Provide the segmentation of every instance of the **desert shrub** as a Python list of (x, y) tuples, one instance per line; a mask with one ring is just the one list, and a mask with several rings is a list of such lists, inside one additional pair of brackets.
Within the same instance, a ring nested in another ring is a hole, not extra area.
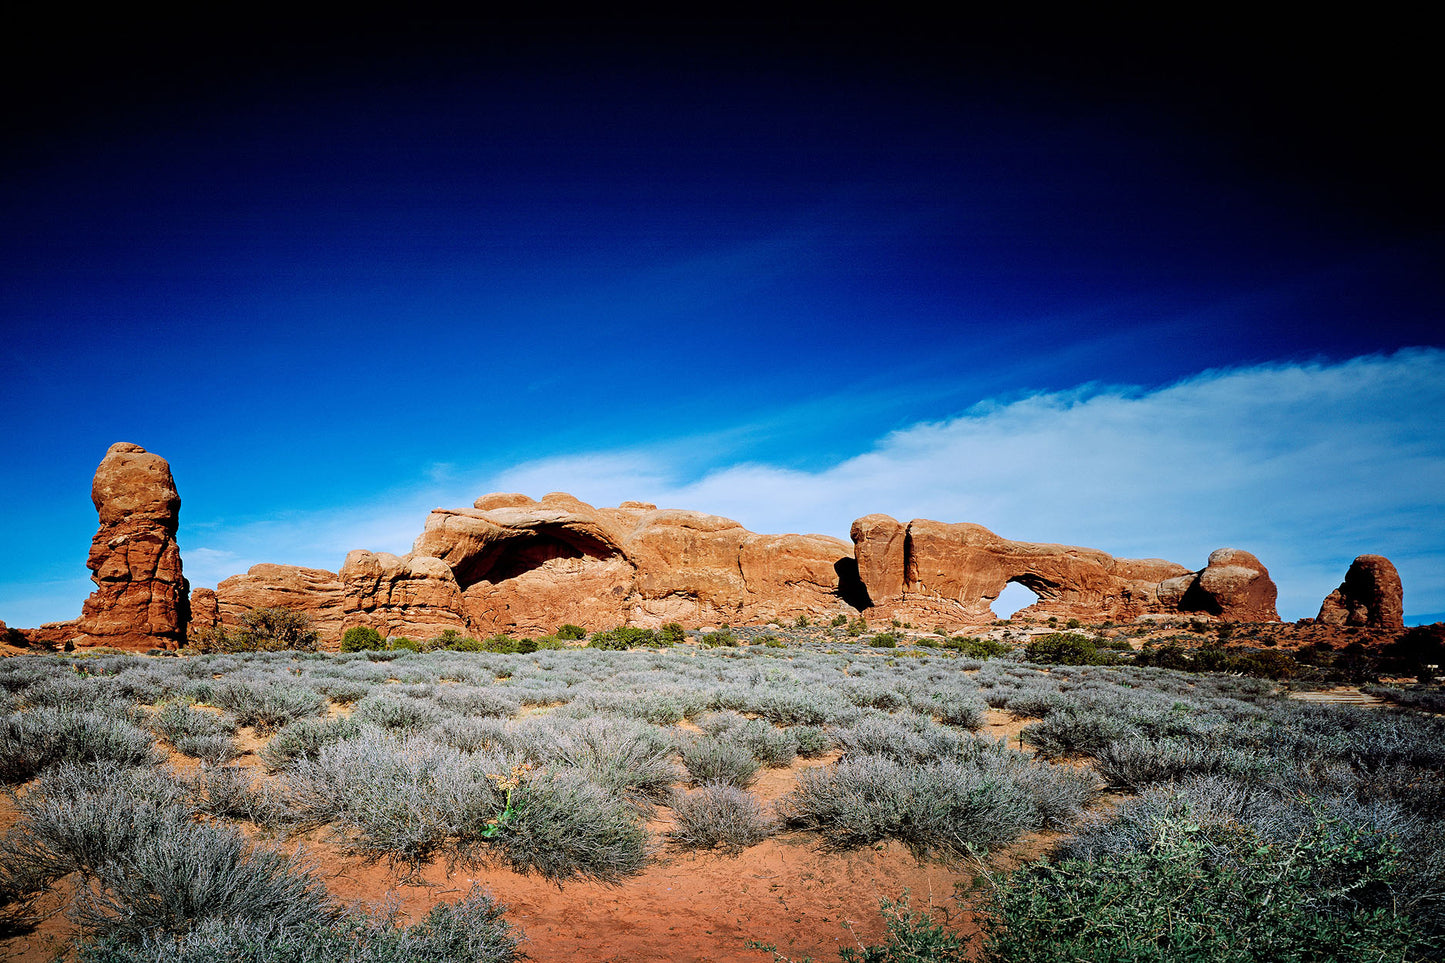
[(246, 819), (259, 824), (270, 824), (281, 820), (281, 814), (275, 812), (272, 795), (253, 789), (250, 773), (246, 770), (235, 766), (216, 765), (205, 767), (197, 774), (198, 808), (210, 816)]
[(327, 697), (332, 703), (339, 706), (352, 705), (368, 694), (373, 687), (363, 682), (344, 679), (318, 679), (313, 684), (316, 691)]
[(941, 643), (944, 648), (956, 651), (967, 657), (975, 659), (982, 659), (993, 658), (1005, 655), (1012, 651), (1012, 647), (1004, 642), (980, 637), (954, 636), (945, 640)]
[(310, 619), (305, 613), (283, 607), (257, 607), (241, 615), (241, 627), (231, 634), (229, 641), (232, 651), (279, 651), (284, 650), (315, 651), (320, 637), (310, 626)]
[(1325, 827), (1287, 843), (1267, 841), (1247, 831), (1205, 838), (1196, 825), (1182, 820), (1164, 823), (1147, 850), (1098, 859), (1034, 864), (1003, 879), (998, 887), (987, 949), (993, 958), (1029, 963), (1084, 959), (1255, 961), (1294, 960), (1427, 959), (1445, 948), (1438, 937), (1419, 927), (1396, 902), (1400, 851), (1388, 841), (1357, 836), (1336, 837)]
[(760, 801), (750, 793), (726, 783), (709, 783), (692, 792), (674, 794), (672, 801), (674, 826), (667, 834), (669, 841), (682, 849), (710, 849), (721, 846), (735, 853), (776, 833), (777, 822)]
[(162, 820), (134, 847), (92, 868), (93, 885), (77, 894), (76, 919), (84, 926), (128, 943), (149, 933), (183, 933), (206, 919), (266, 921), (282, 926), (300, 926), (331, 914), (322, 882), (299, 859), (266, 849), (252, 849), (237, 830), (217, 824)]
[(504, 752), (513, 752), (514, 745), (509, 726), (502, 720), (495, 717), (469, 718), (465, 717), (451, 717), (442, 720), (426, 732), (427, 737), (441, 744), (450, 746), (468, 754), (489, 750)]
[(661, 642), (665, 644), (677, 644), (686, 640), (686, 632), (684, 628), (680, 623), (674, 622), (664, 623), (658, 634)]
[[(404, 636), (389, 637), (387, 643), (388, 649), (394, 653), (411, 652), (420, 652), (422, 648), (422, 643), (415, 639)], [(368, 658), (379, 658), (379, 654), (368, 653)]]
[(357, 723), (395, 731), (420, 730), (436, 724), (448, 714), (431, 701), (392, 694), (388, 691), (369, 695), (356, 704), (350, 718)]
[(1038, 689), (1023, 689), (1010, 692), (1000, 706), (1016, 716), (1046, 718), (1057, 709), (1068, 705), (1067, 699), (1058, 692)]
[(161, 822), (188, 822), (192, 815), (185, 805), (191, 794), (190, 788), (156, 769), (136, 767), (114, 767), (63, 762), (48, 770), (31, 790), (15, 800), (22, 820), (5, 838), (5, 862), (29, 866), (49, 880), (75, 872), (90, 874), (100, 865), (122, 857), (155, 831)]
[(928, 703), (928, 709), (939, 722), (965, 729), (972, 730), (979, 728), (984, 722), (984, 704), (973, 695), (950, 691), (940, 691), (932, 694)]
[(778, 725), (811, 725), (838, 724), (856, 718), (860, 712), (837, 692), (796, 687), (759, 686), (728, 707), (754, 712)]
[(706, 633), (701, 637), (702, 644), (708, 647), (737, 647), (739, 642), (736, 636), (726, 628)]
[(107, 690), (104, 679), (88, 679), (71, 676), (65, 676), (41, 680), (25, 688), (19, 702), (28, 709), (44, 707), (80, 711), (97, 708), (97, 702), (115, 702), (119, 697)]
[(786, 730), (795, 744), (797, 755), (807, 758), (813, 758), (824, 755), (833, 749), (833, 739), (825, 730), (816, 726), (802, 725), (792, 727)]
[(598, 785), (630, 798), (651, 800), (661, 798), (681, 774), (673, 760), (672, 743), (652, 726), (614, 718), (592, 717), (568, 725), (559, 720), (551, 720), (533, 727), (525, 742), (529, 756), (542, 765), (558, 764), (578, 770)]
[(464, 715), (509, 717), (517, 713), (521, 707), (521, 701), (515, 694), (494, 687), (458, 686), (440, 687), (435, 696), (436, 703), (443, 707)]
[(468, 755), (419, 737), (403, 737), (368, 729), (357, 737), (324, 745), (315, 759), (299, 759), (281, 776), (280, 797), (298, 827), (331, 824), (341, 846), (369, 861), (382, 861), (408, 872), (413, 872), (441, 852), (465, 862), (489, 839), (487, 824), (504, 810), (505, 798), (493, 777), (512, 771), (512, 762), (497, 754)]
[(586, 631), (583, 627), (573, 624), (567, 623), (559, 627), (554, 635), (561, 640), (572, 641), (583, 640), (586, 636)]
[(887, 681), (870, 678), (849, 679), (842, 689), (843, 696), (855, 705), (878, 709), (886, 712), (901, 708), (908, 704), (908, 699)]
[(750, 720), (732, 736), (746, 746), (760, 763), (769, 768), (784, 768), (792, 764), (798, 754), (797, 743), (791, 731), (778, 729), (763, 720)]
[(180, 736), (172, 744), (178, 753), (214, 765), (219, 765), (239, 757), (242, 753), (232, 736), (224, 734), (190, 735)]
[(650, 646), (660, 644), (657, 634), (651, 630), (632, 626), (619, 626), (610, 630), (594, 633), (588, 643), (588, 648), (616, 651), (625, 650), (641, 646)]
[(961, 736), (954, 731), (937, 725), (922, 717), (901, 715), (896, 716), (874, 715), (860, 719), (852, 725), (833, 729), (833, 741), (847, 753), (886, 756), (903, 761), (922, 761), (971, 754), (975, 740)]
[(1101, 652), (1094, 641), (1079, 633), (1066, 632), (1062, 633), (1050, 633), (1033, 638), (1026, 646), (1024, 656), (1028, 661), (1036, 663), (1070, 665), (1107, 665), (1115, 661), (1115, 656), (1107, 652)]
[(299, 922), (324, 916), (324, 887), (295, 860), (267, 850), (252, 850), (233, 828), (193, 821), (188, 788), (152, 770), (63, 765), (53, 770), (19, 802), (24, 821), (6, 842), (26, 855), (26, 862), (53, 876), (79, 871), (82, 881), (75, 906), (77, 920), (87, 927), (129, 941), (149, 932), (181, 933), (199, 919), (226, 918)]
[(1055, 767), (1035, 765), (1020, 753), (993, 752), (970, 762), (909, 763), (881, 756), (850, 755), (832, 765), (800, 773), (797, 788), (780, 802), (779, 811), (789, 826), (819, 832), (828, 846), (838, 849), (857, 848), (889, 837), (898, 839), (920, 854), (935, 850), (963, 854), (1010, 841), (1025, 831), (1059, 824), (1092, 794), (1092, 778)]
[(39, 911), (36, 904), (55, 879), (25, 854), (13, 850), (6, 839), (0, 836), (0, 939), (28, 932), (44, 919), (44, 914)]
[(386, 645), (385, 639), (377, 629), (365, 626), (354, 626), (345, 630), (341, 639), (340, 648), (341, 652), (353, 652), (384, 649)]
[(1137, 735), (1111, 741), (1097, 751), (1096, 769), (1111, 785), (1136, 791), (1154, 783), (1171, 781), (1194, 775), (1205, 775), (1223, 771), (1225, 764), (1224, 758), (1219, 751), (1189, 740), (1179, 739), (1150, 739)]
[(12, 785), (28, 780), (49, 766), (64, 761), (81, 763), (107, 762), (122, 766), (154, 764), (158, 759), (150, 734), (130, 723), (98, 711), (61, 710), (47, 707), (11, 714), (0, 720), (0, 782)]
[(1136, 732), (1127, 722), (1099, 712), (1082, 710), (1052, 712), (1044, 720), (1029, 725), (1022, 730), (1021, 737), (1047, 758), (1057, 758), (1073, 754), (1094, 755), (1111, 743), (1128, 738)]
[(268, 770), (273, 773), (283, 769), (302, 759), (314, 759), (318, 757), (322, 748), (335, 742), (357, 736), (361, 731), (358, 723), (352, 718), (322, 719), (308, 718), (295, 721), (278, 730), (260, 751), (259, 755)]
[(508, 864), (517, 872), (537, 872), (545, 878), (558, 882), (576, 877), (615, 883), (640, 871), (648, 856), (647, 833), (635, 809), (610, 791), (594, 783), (574, 769), (556, 769), (535, 774), (519, 787), (515, 817), (503, 824), (493, 841)]
[(179, 936), (146, 934), (136, 943), (104, 938), (83, 942), (79, 948), (79, 963), (209, 963), (220, 960), (244, 963), (514, 963), (518, 939), (504, 918), (504, 907), (476, 888), (455, 904), (437, 902), (423, 920), (409, 927), (394, 926), (393, 914), (385, 910), (369, 915), (352, 914), (333, 921), (317, 921), (290, 927), (267, 921), (208, 919)]
[(761, 765), (750, 749), (725, 738), (710, 737), (692, 739), (681, 747), (681, 758), (692, 782), (697, 785), (719, 782), (745, 789), (756, 780)]
[(217, 682), (213, 689), (212, 703), (233, 713), (238, 723), (264, 731), (274, 730), (299, 718), (318, 715), (325, 711), (326, 701), (319, 693), (305, 685), (273, 679), (253, 682), (242, 679), (227, 678)]
[(150, 716), (149, 725), (151, 731), (179, 749), (178, 740), (196, 736), (223, 736), (228, 738), (236, 732), (236, 723), (232, 719), (179, 702), (164, 704)]

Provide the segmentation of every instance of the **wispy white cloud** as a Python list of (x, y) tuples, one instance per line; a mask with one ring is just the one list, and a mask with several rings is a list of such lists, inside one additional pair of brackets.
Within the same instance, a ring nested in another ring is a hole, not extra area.
[(1207, 372), (1159, 389), (1096, 385), (979, 405), (947, 421), (918, 424), (880, 439), (869, 451), (815, 473), (747, 463), (688, 480), (687, 467), (644, 452), (564, 456), (525, 464), (496, 477), (500, 486), (536, 493), (558, 487), (603, 504), (629, 497), (726, 514), (760, 531), (814, 531), (846, 537), (851, 519), (868, 512), (978, 522), (1012, 538), (1088, 545), (1131, 557), (1167, 557), (1194, 568), (1215, 548), (1230, 545), (1251, 549), (1270, 566), (1281, 589), (1280, 611), (1289, 618), (1312, 615), (1357, 553), (1388, 554), (1401, 569), (1411, 611), (1437, 611), (1445, 607), (1445, 426), (1445, 351), (1420, 349), (1335, 363), (1288, 363)]
[(868, 451), (815, 472), (750, 462), (698, 475), (686, 444), (559, 455), (484, 475), (441, 465), (413, 489), (358, 506), (206, 531), (204, 545), (182, 545), (191, 582), (205, 586), (261, 560), (337, 568), (350, 547), (405, 552), (433, 507), (465, 505), (484, 491), (568, 491), (599, 506), (636, 498), (734, 517), (754, 530), (820, 532), (846, 538), (851, 519), (870, 512), (982, 523), (1010, 538), (1088, 545), (1129, 557), (1165, 557), (1196, 568), (1214, 548), (1229, 545), (1253, 550), (1270, 568), (1281, 588), (1280, 610), (1287, 619), (1313, 614), (1356, 554), (1374, 552), (1390, 556), (1401, 570), (1410, 612), (1445, 611), (1445, 351), (1418, 349), (1339, 362), (1287, 363), (1210, 371), (1162, 388), (1096, 385), (981, 404), (947, 420), (917, 424), (879, 439)]

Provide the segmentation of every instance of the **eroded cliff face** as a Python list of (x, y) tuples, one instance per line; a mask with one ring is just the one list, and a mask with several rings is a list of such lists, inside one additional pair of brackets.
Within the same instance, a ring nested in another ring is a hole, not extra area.
[(112, 444), (96, 470), (92, 486), (92, 500), (99, 516), (99, 528), (92, 541), (87, 563), (97, 588), (85, 602), (76, 628), (83, 644), (102, 644), (131, 648), (174, 645), (183, 639), (188, 616), (188, 592), (176, 537), (181, 502), (167, 460), (131, 443)]
[(854, 521), (852, 532), (858, 573), (875, 615), (929, 624), (992, 619), (992, 605), (1010, 582), (1023, 584), (1040, 599), (1023, 611), (1024, 615), (1074, 617), (1090, 620), (1130, 621), (1146, 615), (1189, 614), (1241, 621), (1277, 621), (1274, 585), (1263, 565), (1249, 553), (1231, 549), (1216, 550), (1205, 569), (1193, 572), (1176, 563), (1158, 559), (1121, 559), (1095, 549), (1049, 543), (1020, 542), (1004, 539), (981, 525), (916, 519), (904, 524), (886, 515), (873, 514)]
[(595, 629), (627, 624), (656, 627), (670, 620), (698, 624), (829, 617), (857, 612), (840, 590), (856, 584), (848, 543), (822, 535), (758, 535), (727, 518), (628, 501), (615, 508), (596, 508), (564, 493), (551, 493), (539, 501), (520, 494), (500, 493), (479, 498), (472, 508), (434, 510), (407, 556), (353, 550), (339, 572), (264, 564), (222, 581), (211, 596), (198, 594), (196, 633), (218, 625), (234, 630), (244, 612), (256, 606), (283, 606), (307, 612), (324, 645), (333, 648), (346, 628), (365, 624), (386, 634), (426, 638), (450, 629), (478, 636), (504, 632), (542, 635), (568, 622)]
[(538, 501), (516, 494), (484, 496), (470, 509), (433, 511), (412, 552), (440, 557), (451, 566), (463, 594), (465, 617), (474, 631), (550, 631), (563, 621), (598, 628), (627, 623), (652, 627), (673, 620), (694, 624), (823, 616), (851, 609), (839, 594), (838, 564), (852, 554), (841, 540), (815, 535), (758, 535), (729, 519), (705, 513), (659, 509), (649, 503), (627, 502), (615, 508), (595, 508), (564, 493), (552, 493)]

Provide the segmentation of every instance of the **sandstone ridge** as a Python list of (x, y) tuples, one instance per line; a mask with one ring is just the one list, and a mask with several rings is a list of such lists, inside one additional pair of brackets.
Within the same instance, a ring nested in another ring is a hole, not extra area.
[(448, 628), (480, 636), (499, 632), (546, 633), (567, 621), (596, 629), (625, 623), (653, 627), (674, 619), (691, 625), (856, 614), (848, 593), (856, 584), (848, 543), (824, 535), (759, 535), (724, 517), (630, 501), (614, 508), (596, 508), (562, 492), (537, 500), (513, 492), (480, 497), (471, 508), (433, 510), (407, 556), (353, 550), (339, 572), (262, 564), (196, 594), (192, 633), (239, 626), (240, 616), (252, 607), (279, 605), (307, 612), (325, 644), (335, 644), (346, 627), (364, 624), (389, 635), (432, 636)]
[[(79, 619), (19, 633), (32, 642), (148, 648), (200, 638), (218, 628), (234, 631), (252, 608), (280, 606), (307, 613), (324, 646), (334, 648), (347, 627), (368, 625), (389, 636), (431, 637), (449, 630), (479, 636), (502, 632), (542, 634), (568, 621), (593, 630), (620, 625), (756, 623), (855, 616), (961, 628), (994, 619), (992, 605), (1010, 582), (1025, 585), (1038, 598), (1022, 615), (1122, 622), (1177, 615), (1241, 622), (1277, 621), (1275, 584), (1259, 559), (1242, 549), (1218, 548), (1197, 571), (1163, 559), (1125, 559), (1085, 547), (1008, 540), (980, 525), (917, 519), (904, 523), (882, 513), (862, 516), (851, 527), (852, 544), (824, 535), (759, 534), (726, 517), (632, 501), (600, 509), (559, 491), (537, 499), (516, 492), (484, 495), (467, 508), (435, 509), (404, 556), (358, 549), (349, 553), (338, 571), (261, 563), (210, 588), (188, 591), (176, 538), (181, 501), (166, 460), (135, 444), (119, 443), (110, 447), (95, 473), (91, 494), (100, 522), (86, 561), (96, 586)], [(1403, 626), (1399, 573), (1382, 555), (1361, 555), (1320, 609), (1318, 623), (1393, 629)]]
[(869, 604), (879, 615), (930, 624), (936, 621), (991, 619), (991, 606), (1010, 582), (1024, 585), (1039, 598), (1021, 614), (1128, 622), (1145, 616), (1185, 614), (1235, 621), (1277, 621), (1276, 588), (1264, 566), (1249, 552), (1223, 548), (1212, 553), (1207, 566), (1195, 572), (1163, 559), (1119, 559), (1099, 550), (1058, 544), (1021, 542), (1005, 539), (981, 525), (916, 519), (904, 524), (887, 515), (875, 514), (856, 519), (851, 528), (857, 567)]

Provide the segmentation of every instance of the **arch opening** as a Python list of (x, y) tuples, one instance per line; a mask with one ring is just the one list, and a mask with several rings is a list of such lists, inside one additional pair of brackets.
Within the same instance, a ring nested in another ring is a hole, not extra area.
[(498, 583), (526, 574), (556, 559), (609, 559), (622, 554), (614, 545), (573, 532), (551, 531), (526, 533), (489, 546), (488, 550), (454, 567), (454, 574), (462, 590), (482, 581)]
[(1040, 596), (1022, 581), (1015, 579), (1009, 581), (990, 606), (998, 619), (1009, 619), (1017, 612), (1040, 601)]

